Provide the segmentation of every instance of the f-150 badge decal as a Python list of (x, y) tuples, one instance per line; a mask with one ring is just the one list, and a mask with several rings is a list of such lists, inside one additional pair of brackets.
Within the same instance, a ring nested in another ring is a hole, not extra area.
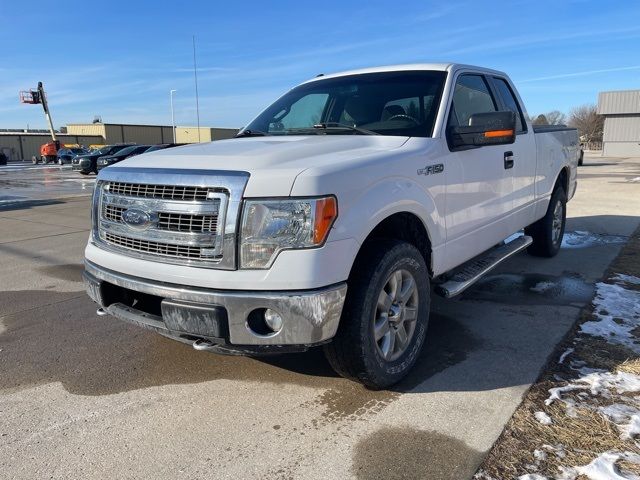
[(418, 169), (416, 174), (421, 175), (426, 175), (424, 176), (442, 173), (444, 170), (444, 165), (442, 164), (433, 164), (435, 165), (431, 165), (424, 167), (426, 168)]

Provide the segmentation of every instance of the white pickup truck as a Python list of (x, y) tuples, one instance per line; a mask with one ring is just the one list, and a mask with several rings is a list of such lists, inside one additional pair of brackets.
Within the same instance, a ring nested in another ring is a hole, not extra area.
[[(564, 231), (567, 202), (575, 192), (579, 149), (577, 131), (564, 127), (532, 127), (515, 87), (503, 72), (459, 64), (419, 64), (359, 70), (317, 77), (290, 90), (255, 118), (235, 139), (192, 145), (143, 154), (99, 172), (92, 205), (92, 231), (85, 253), (85, 281), (90, 297), (99, 304), (98, 314), (112, 315), (206, 351), (251, 355), (299, 351), (322, 345), (329, 361), (338, 373), (374, 388), (384, 388), (402, 379), (415, 363), (427, 334), (431, 292), (447, 297), (457, 295), (501, 261), (526, 248), (533, 255), (551, 257), (558, 252)], [(523, 228), (525, 235), (510, 237)]]

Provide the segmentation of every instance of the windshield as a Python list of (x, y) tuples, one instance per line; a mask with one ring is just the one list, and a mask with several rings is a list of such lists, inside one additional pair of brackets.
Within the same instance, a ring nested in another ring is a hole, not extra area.
[(328, 134), (358, 134), (365, 130), (382, 135), (431, 137), (446, 73), (433, 71), (400, 71), (352, 75), (310, 82), (292, 89), (263, 112), (243, 130), (249, 133), (273, 135)]
[(109, 155), (113, 155), (122, 151), (127, 148), (131, 148), (133, 146), (129, 145), (118, 145), (114, 146), (112, 146), (106, 150)]
[(122, 155), (126, 155), (133, 152), (141, 147), (137, 146), (130, 146), (120, 149), (119, 149), (113, 154)]
[(86, 151), (85, 149), (81, 148), (74, 148), (70, 149), (71, 152), (77, 154), (85, 153)]
[(145, 149), (145, 153), (151, 152), (167, 148), (174, 146), (173, 144), (159, 144), (149, 147), (146, 151)]

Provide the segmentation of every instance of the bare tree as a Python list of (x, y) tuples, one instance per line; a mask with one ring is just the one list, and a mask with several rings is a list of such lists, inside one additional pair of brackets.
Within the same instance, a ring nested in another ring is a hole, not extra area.
[(530, 117), (531, 122), (535, 125), (560, 125), (565, 124), (566, 120), (566, 115), (558, 110), (554, 110), (547, 113), (536, 115)]
[(540, 114), (535, 117), (532, 118), (532, 124), (535, 125), (549, 125), (549, 123), (545, 115), (544, 114)]
[(569, 115), (569, 124), (570, 126), (578, 129), (581, 141), (586, 142), (601, 142), (602, 140), (604, 125), (604, 117), (597, 114), (597, 109), (596, 105), (590, 104), (586, 104), (572, 109)]
[(549, 125), (562, 125), (566, 123), (566, 115), (563, 113), (557, 110), (553, 110), (545, 114), (546, 117)]

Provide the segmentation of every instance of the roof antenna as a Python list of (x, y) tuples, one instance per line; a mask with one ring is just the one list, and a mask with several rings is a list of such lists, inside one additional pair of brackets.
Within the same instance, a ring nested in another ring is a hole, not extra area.
[(324, 76), (324, 73), (319, 73), (321, 74), (317, 74), (316, 76), (317, 77), (315, 78), (320, 77)]
[(193, 60), (194, 72), (195, 86), (196, 108), (197, 121), (198, 137), (199, 144), (201, 140), (200, 135), (200, 124), (199, 105), (198, 86), (197, 71), (196, 56), (196, 52), (195, 35), (192, 36), (193, 44)]

